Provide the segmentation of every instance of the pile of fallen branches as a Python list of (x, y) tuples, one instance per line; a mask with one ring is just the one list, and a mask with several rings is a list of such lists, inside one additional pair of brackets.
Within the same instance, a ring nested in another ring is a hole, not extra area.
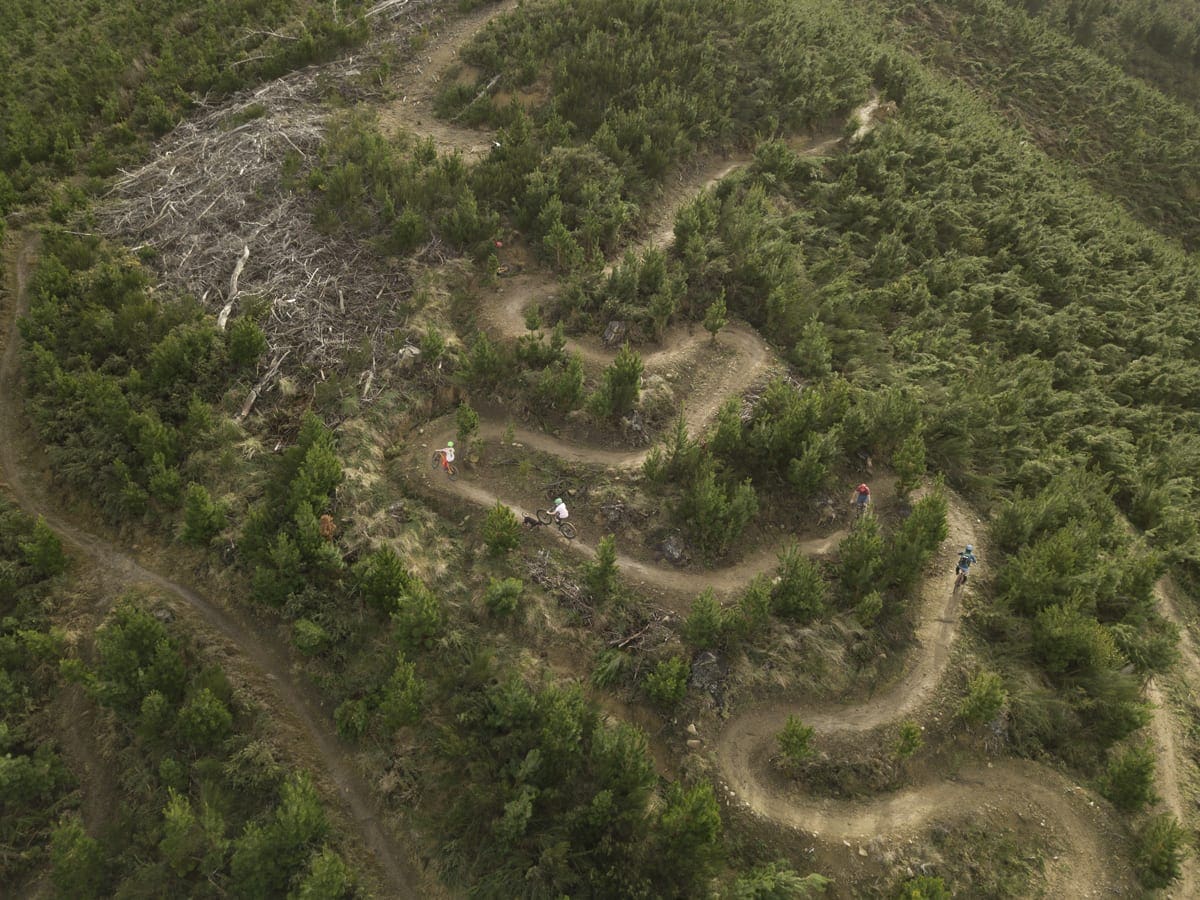
[(573, 581), (559, 569), (552, 565), (548, 554), (542, 551), (527, 563), (527, 573), (530, 579), (540, 585), (557, 598), (560, 605), (576, 613), (585, 626), (590, 625), (594, 616), (594, 607), (585, 599), (583, 589), (578, 583)]
[[(261, 322), (270, 346), (261, 368), (271, 376), (259, 384), (247, 404), (268, 388), (285, 361), (284, 371), (311, 381), (342, 370), (348, 351), (367, 343), (379, 353), (381, 337), (397, 327), (396, 313), (411, 289), (410, 274), (390, 268), (363, 243), (342, 235), (331, 236), (315, 230), (305, 189), (292, 190), (283, 182), (285, 160), (302, 173), (311, 167), (321, 144), (329, 111), (322, 98), (334, 84), (346, 99), (352, 99), (354, 78), (385, 46), (397, 43), (403, 32), (421, 25), (416, 16), (411, 22), (382, 25), (361, 55), (300, 70), (213, 107), (199, 100), (198, 111), (157, 145), (155, 157), (139, 168), (121, 173), (98, 212), (100, 228), (137, 248), (153, 248), (154, 264), (164, 285), (197, 296), (224, 323), (256, 301), (270, 310)], [(418, 2), (380, 5), (377, 23), (403, 10), (432, 15), (434, 6)], [(382, 390), (373, 362), (358, 376), (365, 400)]]
[(359, 243), (318, 233), (303, 194), (282, 185), (284, 160), (291, 154), (306, 168), (320, 146), (326, 112), (314, 99), (316, 72), (305, 72), (271, 83), (229, 105), (210, 110), (180, 125), (162, 145), (158, 157), (119, 178), (111, 191), (113, 201), (100, 208), (101, 226), (137, 246), (157, 250), (155, 262), (164, 281), (197, 296), (219, 316), (221, 324), (252, 294), (262, 298), (271, 310), (263, 323), (273, 360), (289, 355), (294, 365), (316, 373), (338, 370), (350, 347), (392, 325), (390, 315), (411, 287), (407, 276), (385, 271)]

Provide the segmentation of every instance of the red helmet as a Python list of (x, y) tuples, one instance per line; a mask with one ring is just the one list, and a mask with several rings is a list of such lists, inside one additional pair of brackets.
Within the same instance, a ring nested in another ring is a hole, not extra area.
[(857, 488), (857, 492), (861, 494), (869, 494), (870, 490), (866, 483), (860, 483)]

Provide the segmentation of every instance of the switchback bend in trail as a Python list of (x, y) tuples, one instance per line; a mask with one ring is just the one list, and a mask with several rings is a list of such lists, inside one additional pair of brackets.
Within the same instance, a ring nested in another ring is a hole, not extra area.
[[(884, 797), (848, 802), (810, 798), (795, 790), (779, 790), (766, 775), (775, 737), (793, 713), (820, 732), (861, 732), (917, 714), (934, 693), (945, 671), (960, 624), (960, 611), (951, 573), (941, 573), (922, 584), (916, 646), (900, 678), (865, 704), (821, 707), (790, 700), (765, 703), (742, 712), (726, 723), (714, 747), (715, 763), (729, 790), (755, 814), (827, 841), (901, 834), (988, 807), (1017, 815), (1036, 814), (1051, 820), (1066, 852), (1048, 865), (1047, 896), (1103, 896), (1128, 884), (1117, 832), (1085, 792), (1051, 767), (1013, 759), (969, 768), (951, 780), (927, 783)], [(685, 409), (686, 422), (693, 434), (705, 426), (728, 397), (740, 394), (771, 371), (784, 367), (755, 331), (737, 323), (720, 336), (731, 360), (709, 379)], [(703, 572), (683, 572), (621, 556), (618, 560), (624, 577), (656, 586), (675, 599), (671, 606), (684, 613), (693, 597), (706, 586), (730, 593), (776, 565), (779, 547), (766, 547), (734, 565)], [(556, 290), (556, 282), (544, 275), (531, 274), (505, 280), (493, 294), (480, 299), (481, 322), (500, 337), (511, 340), (526, 333), (524, 311)], [(638, 467), (646, 454), (592, 447), (483, 417), (479, 438), (496, 441), (506, 431), (523, 446), (574, 462), (626, 470)], [(650, 236), (644, 246), (665, 246), (675, 211), (696, 193), (750, 160), (745, 154), (731, 159), (704, 161), (649, 214)], [(422, 465), (429, 486), (485, 508), (501, 502), (523, 512), (520, 502), (498, 494), (471, 474), (452, 481), (431, 477)], [(701, 340), (677, 328), (644, 361), (648, 373), (697, 353)], [(948, 546), (980, 542), (972, 512), (950, 495)], [(613, 354), (587, 339), (569, 344), (592, 369), (611, 361)], [(429, 67), (418, 73), (414, 96), (431, 96), (442, 69)], [(425, 133), (422, 119), (393, 109), (392, 122), (419, 135)], [(800, 545), (805, 552), (818, 555), (832, 549), (842, 535), (836, 534)], [(489, 19), (508, 11), (507, 4), (458, 31), (455, 39), (464, 42)], [(435, 54), (444, 67), (455, 61), (457, 47), (442, 47)], [(827, 152), (837, 139), (808, 141), (809, 152)], [(592, 555), (595, 548), (582, 539), (567, 545), (577, 552)], [(479, 131), (473, 131), (461, 148), (467, 152), (479, 144)], [(440, 128), (437, 139), (453, 146), (453, 129)], [(451, 428), (448, 421), (428, 423), (430, 433)], [(413, 453), (415, 466), (428, 448)]]
[[(782, 699), (744, 710), (725, 725), (712, 751), (723, 782), (755, 815), (828, 841), (900, 834), (986, 807), (1022, 815), (1033, 811), (1053, 821), (1066, 853), (1048, 868), (1048, 896), (1101, 896), (1123, 883), (1112, 833), (1085, 793), (1051, 768), (1030, 762), (1007, 761), (962, 772), (955, 780), (927, 783), (880, 798), (848, 802), (809, 798), (797, 790), (779, 789), (767, 775), (775, 736), (792, 713), (822, 732), (862, 732), (916, 714), (932, 696), (946, 668), (960, 624), (960, 608), (948, 573), (928, 578), (921, 588), (917, 643), (900, 678), (864, 705), (820, 706)], [(67, 540), (133, 582), (151, 583), (181, 598), (257, 669), (311, 740), (396, 896), (416, 896), (418, 880), (373, 814), (370, 793), (347, 764), (327, 726), (328, 718), (292, 683), (285, 652), (246, 628), (230, 613), (188, 589), (143, 568), (130, 557), (57, 515), (25, 482), (17, 452), (8, 440), (0, 440), (0, 464), (21, 506), (44, 517)], [(509, 12), (517, 4), (508, 2), (462, 18), (441, 33), (408, 80), (406, 99), (385, 111), (385, 125), (433, 136), (441, 149), (460, 149), (469, 160), (486, 153), (486, 132), (435, 121), (431, 108), (437, 79), (469, 38), (493, 17)], [(725, 398), (738, 395), (781, 365), (754, 330), (732, 323), (718, 338), (729, 361), (705, 382), (685, 411), (688, 428), (696, 432), (709, 422)], [(697, 573), (683, 573), (625, 557), (618, 559), (623, 575), (663, 589), (681, 612), (704, 586), (732, 592), (775, 565), (779, 548), (767, 547), (733, 566)], [(482, 298), (481, 318), (487, 327), (510, 340), (525, 332), (523, 311), (557, 286), (545, 276), (529, 275), (505, 280), (502, 291)], [(649, 212), (649, 245), (666, 245), (675, 211), (693, 195), (750, 160), (748, 155), (705, 160), (670, 190), (658, 208)], [(578, 462), (630, 470), (640, 464), (645, 454), (593, 448), (518, 427), (513, 436), (529, 447)], [(15, 315), (9, 302), (4, 331), (8, 336), (0, 382), (0, 429), (11, 434), (21, 417), (16, 389)], [(664, 350), (645, 356), (647, 370), (686, 360), (699, 351), (701, 339), (678, 328), (664, 339)], [(431, 479), (431, 487), (484, 507), (500, 502), (518, 506), (467, 475), (455, 481)], [(949, 497), (950, 544), (979, 543), (971, 511), (953, 496)], [(572, 343), (590, 367), (606, 364), (612, 355), (588, 340)], [(22, 283), (33, 246), (27, 236), (9, 274)], [(836, 534), (800, 545), (808, 554), (828, 553), (842, 535)], [(497, 439), (505, 424), (487, 419), (481, 423), (481, 438)], [(802, 144), (812, 153), (828, 151), (837, 141), (831, 136)], [(1159, 710), (1155, 731), (1173, 742), (1174, 728)], [(412, 461), (429, 478), (427, 448), (421, 448)], [(1167, 784), (1168, 805), (1179, 806), (1178, 785)], [(569, 545), (581, 553), (595, 552), (584, 540)], [(1174, 743), (1165, 752), (1173, 759), (1180, 754)]]

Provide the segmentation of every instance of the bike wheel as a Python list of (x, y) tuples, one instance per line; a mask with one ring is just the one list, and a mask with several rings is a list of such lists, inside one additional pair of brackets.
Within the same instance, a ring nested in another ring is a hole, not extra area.
[(570, 522), (560, 522), (559, 529), (563, 536), (569, 540), (573, 540), (577, 535), (577, 530)]
[(551, 511), (544, 509), (539, 509), (535, 512), (540, 523), (547, 526), (553, 522), (555, 518)]
[(447, 472), (450, 478), (453, 479), (458, 475), (458, 470), (456, 466), (452, 463), (447, 465)]
[(431, 468), (436, 470), (439, 466), (440, 462), (440, 454), (435, 452), (432, 456)]

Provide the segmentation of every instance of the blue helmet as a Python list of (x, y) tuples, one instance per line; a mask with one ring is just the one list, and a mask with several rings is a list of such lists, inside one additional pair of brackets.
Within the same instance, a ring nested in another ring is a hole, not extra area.
[(969, 544), (967, 544), (965, 548), (965, 553), (969, 553), (973, 552), (973, 545)]

